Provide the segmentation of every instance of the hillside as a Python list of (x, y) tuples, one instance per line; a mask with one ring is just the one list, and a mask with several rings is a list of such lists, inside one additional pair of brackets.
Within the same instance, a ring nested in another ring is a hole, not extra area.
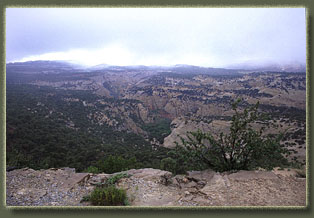
[(269, 120), (265, 124), (276, 124), (277, 127), (268, 127), (268, 133), (277, 133), (287, 131), (281, 143), (291, 150), (290, 159), (297, 160), (304, 164), (306, 155), (305, 134), (306, 74), (301, 72), (253, 72), (182, 65), (170, 67), (126, 66), (101, 66), (85, 69), (62, 62), (35, 61), (31, 62), (7, 64), (7, 165), (20, 168), (29, 167), (36, 169), (67, 166), (75, 168), (79, 171), (85, 170), (90, 166), (96, 166), (110, 155), (120, 156), (126, 159), (136, 158), (133, 168), (160, 168), (160, 163), (177, 141), (189, 131), (199, 129), (215, 133), (226, 132), (232, 115), (231, 102), (238, 98), (242, 98), (241, 110), (260, 101), (260, 111), (268, 114)]

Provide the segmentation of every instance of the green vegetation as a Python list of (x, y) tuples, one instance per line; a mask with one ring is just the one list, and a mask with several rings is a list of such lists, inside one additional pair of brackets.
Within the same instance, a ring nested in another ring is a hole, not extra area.
[(89, 201), (95, 206), (121, 206), (128, 205), (128, 202), (126, 192), (125, 190), (116, 188), (115, 186), (111, 186), (103, 188), (96, 187), (91, 194), (89, 198)]
[(114, 184), (119, 181), (122, 178), (127, 178), (131, 176), (126, 173), (120, 173), (115, 175), (114, 175), (110, 177), (103, 183), (98, 183), (97, 186), (100, 187), (108, 187), (112, 185), (116, 185)]
[[(126, 169), (148, 167), (159, 168), (161, 159), (165, 158), (168, 149), (160, 147), (153, 149), (151, 145), (141, 136), (129, 132), (116, 130), (112, 127), (105, 125), (100, 125), (94, 121), (91, 115), (102, 109), (100, 103), (93, 106), (84, 106), (83, 101), (90, 104), (100, 100), (109, 104), (117, 105), (122, 103), (126, 107), (132, 107), (134, 101), (107, 99), (87, 91), (62, 90), (49, 87), (40, 87), (32, 85), (11, 84), (7, 84), (7, 106), (6, 117), (7, 115), (6, 160), (7, 166), (13, 166), (18, 168), (29, 167), (35, 169), (59, 168), (67, 166), (74, 168), (79, 172), (84, 170), (95, 173), (98, 172), (105, 172), (109, 173), (116, 172)], [(68, 101), (66, 99), (75, 99)]]
[(99, 183), (95, 189), (93, 190), (91, 194), (83, 197), (81, 201), (81, 202), (86, 201), (90, 201), (92, 205), (97, 206), (120, 206), (129, 205), (128, 199), (125, 190), (116, 188), (115, 183), (119, 181), (122, 178), (126, 178), (130, 176), (126, 173), (119, 173), (109, 178), (103, 183)]
[(93, 166), (89, 166), (85, 171), (89, 173), (91, 173), (95, 174), (99, 173), (99, 169), (97, 167)]
[(263, 104), (261, 104), (260, 107), (263, 111), (267, 111), (273, 116), (271, 117), (279, 119), (282, 118), (286, 118), (289, 120), (295, 120), (299, 122), (305, 123), (306, 118), (305, 114), (306, 114), (305, 110), (300, 109), (293, 107), (279, 106), (275, 106)]
[(159, 119), (152, 123), (146, 124), (142, 126), (142, 129), (146, 131), (150, 135), (150, 139), (156, 138), (160, 143), (163, 143), (164, 138), (170, 134), (171, 132), (170, 126), (171, 120), (167, 119)]
[(96, 166), (92, 166), (88, 167), (87, 172), (94, 173), (100, 173), (102, 172), (110, 174), (117, 172), (119, 172), (134, 168), (138, 168), (139, 163), (137, 163), (137, 161), (135, 157), (129, 158), (130, 159), (125, 159), (121, 156), (114, 156), (110, 155), (108, 158), (104, 158), (104, 160), (99, 160), (96, 164)]
[(112, 185), (113, 185), (122, 178), (126, 178), (130, 176), (126, 173), (120, 173), (118, 174), (117, 174), (111, 177), (106, 180), (106, 184), (107, 186)]
[[(253, 169), (260, 165), (270, 169), (273, 165), (283, 166), (289, 163), (282, 157), (295, 150), (288, 151), (279, 145), (280, 140), (288, 141), (285, 146), (302, 148), (305, 143), (305, 110), (292, 107), (268, 105), (259, 105), (258, 109), (269, 113), (269, 118), (279, 123), (281, 128), (285, 128), (291, 124), (299, 126), (283, 135), (265, 135), (262, 130), (254, 130), (249, 123), (268, 124), (259, 120), (259, 113), (256, 106), (252, 107), (246, 102), (238, 102), (233, 105), (236, 116), (215, 116), (199, 117), (202, 121), (208, 123), (216, 119), (232, 121), (231, 133), (214, 136), (210, 133), (196, 132), (189, 133), (188, 138), (180, 142), (175, 149), (170, 150), (164, 147), (152, 146), (149, 141), (155, 138), (162, 144), (165, 137), (170, 134), (170, 120), (164, 117), (172, 117), (162, 109), (150, 110), (148, 116), (155, 119), (153, 123), (145, 124), (138, 113), (138, 104), (142, 101), (131, 99), (108, 98), (94, 94), (92, 90), (88, 91), (82, 91), (21, 84), (40, 80), (49, 82), (64, 81), (77, 81), (79, 85), (83, 80), (103, 74), (99, 72), (70, 72), (66, 70), (59, 73), (23, 74), (24, 68), (8, 71), (7, 80), (6, 159), (7, 166), (16, 168), (29, 167), (35, 169), (57, 168), (66, 166), (74, 168), (78, 171), (114, 173), (126, 170), (148, 167), (159, 168), (177, 173), (183, 173), (187, 170), (201, 170), (210, 167), (219, 171), (238, 169)], [(178, 71), (173, 73), (165, 72), (151, 77), (146, 81), (152, 85), (134, 87), (127, 90), (134, 94), (138, 91), (144, 91), (148, 95), (159, 93), (160, 98), (171, 92), (177, 93), (177, 101), (188, 102), (196, 101), (204, 104), (223, 105), (223, 109), (230, 110), (229, 103), (233, 97), (216, 95), (202, 98), (209, 93), (215, 91), (212, 86), (207, 85), (195, 86), (176, 79), (177, 85), (185, 89), (163, 89), (159, 84), (163, 85), (167, 83), (166, 77), (190, 79), (199, 73), (187, 72), (182, 74)], [(300, 75), (299, 79), (289, 78), (282, 74), (283, 83), (274, 84), (275, 88), (287, 87), (287, 92), (292, 89), (303, 89), (305, 85), (305, 75)], [(246, 95), (254, 97), (272, 97), (261, 93), (243, 81), (243, 86), (247, 89), (226, 90), (241, 96)], [(128, 131), (126, 125), (126, 116), (147, 133), (146, 137)], [(119, 96), (119, 89), (108, 82), (103, 84), (115, 97)], [(215, 80), (222, 83), (233, 76), (214, 76)], [(198, 106), (189, 109), (190, 115), (195, 119)], [(247, 108), (243, 113), (237, 112), (237, 106)], [(64, 84), (63, 88), (73, 86), (70, 82)], [(268, 81), (270, 86), (273, 82), (270, 76)]]
[(258, 103), (246, 109), (242, 112), (238, 111), (238, 105), (240, 104), (240, 100), (238, 100), (231, 105), (235, 114), (233, 115), (229, 134), (220, 133), (219, 137), (215, 137), (210, 133), (204, 133), (199, 130), (196, 132), (190, 132), (187, 140), (181, 138), (181, 145), (177, 144), (176, 149), (168, 153), (177, 162), (175, 173), (181, 172), (191, 168), (211, 168), (217, 171), (244, 170), (248, 170), (255, 169), (259, 167), (267, 169), (271, 169), (278, 166), (288, 166), (290, 162), (283, 156), (289, 152), (286, 148), (279, 143), (282, 138), (282, 134), (276, 136), (274, 135), (264, 135), (264, 126), (257, 130), (254, 129), (251, 124), (260, 119), (263, 115), (258, 110)]
[(87, 196), (83, 196), (80, 202), (80, 203), (90, 201), (90, 195), (85, 195)]
[(185, 174), (187, 170), (188, 171), (195, 170), (203, 170), (208, 168), (209, 167), (198, 155), (198, 150), (186, 148), (183, 147), (177, 143), (175, 144), (177, 144), (175, 148), (168, 152), (168, 157), (161, 160), (161, 163), (160, 168), (164, 170), (172, 172), (174, 174)]
[(168, 157), (161, 160), (160, 168), (163, 170), (172, 172), (176, 174), (179, 174), (181, 172), (179, 168), (179, 171), (178, 168), (177, 161), (174, 159), (170, 157)]

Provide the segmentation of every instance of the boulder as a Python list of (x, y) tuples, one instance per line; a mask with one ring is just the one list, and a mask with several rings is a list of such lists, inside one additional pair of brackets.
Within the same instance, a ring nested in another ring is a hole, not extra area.
[(64, 190), (68, 191), (73, 188), (76, 184), (82, 185), (86, 183), (90, 176), (89, 173), (75, 173), (69, 178), (64, 181), (61, 187), (61, 189), (66, 189)]
[(206, 169), (208, 170), (200, 171), (188, 171), (187, 174), (187, 178), (191, 180), (193, 180), (197, 182), (201, 181), (205, 181), (206, 183), (210, 181), (213, 177), (215, 175), (215, 171), (214, 171), (211, 169)]
[(219, 190), (225, 189), (226, 187), (225, 181), (223, 177), (218, 173), (215, 173), (213, 177), (203, 188), (199, 190), (200, 192), (206, 195), (211, 195), (212, 192), (217, 192)]
[(141, 178), (145, 180), (148, 180), (158, 182), (162, 184), (167, 185), (171, 183), (171, 181), (172, 173), (170, 172), (157, 169), (149, 168), (144, 168), (146, 169), (142, 169), (134, 170), (134, 169), (127, 171), (126, 172), (130, 175), (136, 178)]

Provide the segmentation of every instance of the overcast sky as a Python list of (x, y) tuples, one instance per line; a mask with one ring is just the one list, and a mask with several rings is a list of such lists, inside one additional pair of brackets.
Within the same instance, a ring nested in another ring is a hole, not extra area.
[(265, 62), (284, 63), (295, 62), (306, 63), (306, 47), (305, 8), (253, 8), (249, 9), (229, 8), (138, 8), (109, 8), (105, 9), (97, 8), (84, 9), (72, 8), (6, 8), (6, 62), (37, 60), (71, 60), (87, 65), (107, 64), (118, 65), (163, 65), (186, 64), (214, 67), (220, 67), (236, 63), (253, 62), (261, 63)]

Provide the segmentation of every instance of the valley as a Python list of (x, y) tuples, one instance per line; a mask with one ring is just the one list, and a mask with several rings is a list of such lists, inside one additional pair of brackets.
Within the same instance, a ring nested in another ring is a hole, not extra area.
[(128, 169), (145, 167), (160, 168), (161, 161), (180, 139), (185, 137), (187, 131), (196, 131), (197, 129), (217, 135), (221, 132), (227, 132), (230, 126), (232, 113), (231, 103), (238, 98), (242, 99), (240, 110), (259, 102), (259, 110), (268, 114), (268, 120), (259, 122), (270, 125), (266, 132), (271, 133), (286, 132), (281, 143), (291, 150), (290, 159), (305, 164), (306, 154), (306, 74), (301, 72), (293, 72), (234, 70), (214, 68), (205, 68), (187, 65), (177, 65), (169, 67), (148, 66), (131, 66), (127, 67), (111, 66), (100, 66), (92, 68), (83, 68), (62, 62), (33, 61), (35, 62), (15, 63), (7, 64), (6, 78), (7, 82), (7, 166), (20, 168), (27, 167), (36, 169), (56, 167), (72, 167), (84, 172), (89, 166), (97, 166), (111, 155), (127, 160), (131, 159), (136, 160), (128, 165)]

